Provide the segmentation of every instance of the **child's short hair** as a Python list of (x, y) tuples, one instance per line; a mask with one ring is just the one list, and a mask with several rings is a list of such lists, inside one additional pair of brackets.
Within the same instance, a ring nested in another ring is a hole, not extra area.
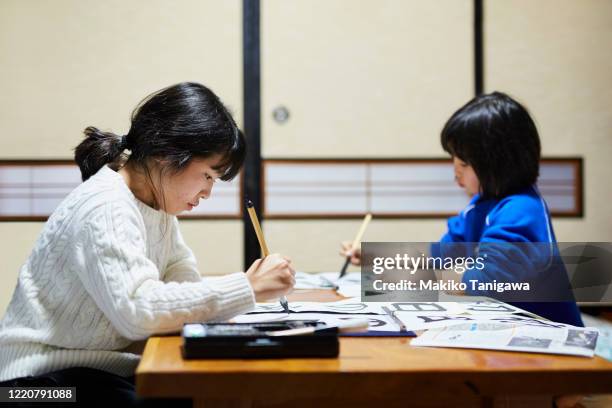
[(444, 127), (441, 134), (441, 142), (444, 150), (472, 166), (480, 182), (481, 196), (485, 198), (501, 198), (517, 192), (534, 184), (537, 180), (539, 173), (540, 149), (540, 139), (535, 125), (527, 110), (520, 104), (506, 94), (498, 92), (476, 96), (453, 114)]

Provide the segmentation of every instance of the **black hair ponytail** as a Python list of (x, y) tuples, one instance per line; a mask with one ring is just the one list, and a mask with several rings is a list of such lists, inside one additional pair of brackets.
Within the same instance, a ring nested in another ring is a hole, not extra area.
[(126, 137), (122, 137), (110, 132), (105, 132), (101, 131), (95, 127), (90, 126), (85, 129), (84, 133), (86, 137), (75, 149), (75, 160), (80, 169), (83, 181), (87, 180), (105, 165), (117, 161), (126, 147)]

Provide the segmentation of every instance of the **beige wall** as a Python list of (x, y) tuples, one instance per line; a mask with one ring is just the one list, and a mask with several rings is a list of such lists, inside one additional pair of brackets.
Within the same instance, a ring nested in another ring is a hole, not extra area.
[(241, 118), (241, 13), (240, 0), (219, 1), (183, 0), (176, 2), (160, 0), (62, 0), (46, 1), (24, 0), (3, 0), (0, 4), (0, 131), (0, 150), (2, 158), (70, 158), (85, 126), (92, 125), (122, 133), (128, 130), (130, 112), (143, 97), (158, 89), (181, 81), (192, 80), (208, 84)]
[(512, 1), (496, 0), (485, 2), (486, 73), (485, 84), (487, 91), (503, 90), (517, 97), (526, 104), (535, 118), (541, 135), (544, 155), (553, 156), (577, 155), (584, 157), (585, 203), (585, 219), (555, 219), (554, 223), (559, 241), (612, 241), (612, 212), (609, 205), (612, 198), (611, 167), (612, 149), (612, 39), (612, 2), (597, 0), (516, 0)]
[[(429, 157), (443, 155), (437, 136), (446, 118), (473, 93), (472, 22), (472, 0), (441, 0), (433, 1), (411, 0), (315, 0), (301, 1), (267, 0), (262, 3), (262, 153), (264, 158), (285, 157)], [(272, 111), (280, 105), (288, 107), (291, 116), (285, 124), (277, 124), (272, 117)]]
[(0, 233), (2, 237), (2, 245), (0, 245), (0, 317), (3, 313), (9, 302), (17, 282), (17, 277), (21, 266), (27, 258), (35, 241), (41, 230), (43, 223), (32, 223), (34, 222), (22, 223), (4, 222), (0, 224)]

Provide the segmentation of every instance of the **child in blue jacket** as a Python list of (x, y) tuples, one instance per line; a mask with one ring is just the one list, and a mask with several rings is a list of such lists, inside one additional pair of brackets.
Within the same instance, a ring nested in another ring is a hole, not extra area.
[[(540, 139), (535, 125), (526, 109), (506, 94), (495, 92), (475, 97), (453, 114), (442, 130), (441, 141), (444, 150), (452, 155), (456, 181), (472, 198), (468, 206), (457, 215), (448, 219), (448, 232), (430, 249), (433, 257), (451, 258), (466, 257), (486, 259), (483, 268), (469, 268), (462, 274), (461, 279), (466, 285), (466, 294), (488, 296), (512, 303), (521, 308), (554, 321), (579, 326), (583, 325), (569, 282), (566, 270), (561, 260), (547, 205), (535, 185), (539, 174), (540, 150)], [(488, 288), (498, 283), (509, 284), (527, 283), (530, 290), (504, 293)], [(359, 248), (351, 249), (351, 242), (344, 242), (341, 256), (351, 256), (351, 262), (357, 266), (362, 260)], [(486, 290), (477, 285), (482, 283)]]
[(452, 243), (475, 243), (471, 246), (460, 245), (466, 256), (484, 256), (487, 260), (483, 269), (470, 268), (461, 276), (469, 295), (485, 295), (497, 297), (495, 292), (474, 290), (471, 282), (529, 282), (531, 291), (523, 298), (529, 302), (512, 302), (517, 306), (554, 321), (580, 326), (584, 325), (573, 297), (565, 268), (561, 262), (548, 208), (535, 184), (539, 173), (540, 151), (540, 139), (535, 125), (526, 109), (506, 94), (494, 92), (474, 98), (452, 115), (442, 130), (441, 141), (444, 150), (452, 155), (456, 181), (472, 198), (469, 204), (460, 214), (449, 219), (447, 232), (433, 249), (434, 255), (442, 255), (453, 247)]

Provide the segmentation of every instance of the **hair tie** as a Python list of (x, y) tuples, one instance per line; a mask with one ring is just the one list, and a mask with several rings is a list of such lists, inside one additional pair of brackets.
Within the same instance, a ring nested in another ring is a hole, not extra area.
[(120, 146), (124, 149), (129, 149), (128, 135), (122, 135), (120, 141)]

